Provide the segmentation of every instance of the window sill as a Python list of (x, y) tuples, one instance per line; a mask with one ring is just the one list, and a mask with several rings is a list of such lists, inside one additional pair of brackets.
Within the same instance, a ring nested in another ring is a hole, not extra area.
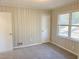
[(79, 42), (79, 39), (71, 38), (70, 39), (76, 42)]
[(69, 37), (61, 36), (57, 36), (57, 38), (64, 39), (71, 39)]
[(71, 40), (75, 42), (79, 42), (79, 39), (72, 38), (61, 36), (57, 36), (57, 38), (62, 39), (66, 39)]

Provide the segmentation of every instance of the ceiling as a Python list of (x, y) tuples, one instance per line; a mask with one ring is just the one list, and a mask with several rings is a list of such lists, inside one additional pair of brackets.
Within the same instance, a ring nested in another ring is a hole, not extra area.
[(10, 6), (23, 7), (35, 8), (44, 9), (49, 9), (54, 8), (65, 5), (66, 4), (68, 4), (74, 1), (75, 0), (0, 0), (0, 5), (5, 6)]

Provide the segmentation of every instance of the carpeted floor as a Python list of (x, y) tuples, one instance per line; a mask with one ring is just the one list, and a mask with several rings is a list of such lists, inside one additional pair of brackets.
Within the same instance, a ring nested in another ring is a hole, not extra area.
[(6, 53), (0, 54), (0, 59), (76, 59), (78, 58), (74, 55), (56, 46), (49, 43), (44, 43), (46, 44), (42, 44), (29, 47), (18, 49), (13, 50), (15, 51), (11, 51)]

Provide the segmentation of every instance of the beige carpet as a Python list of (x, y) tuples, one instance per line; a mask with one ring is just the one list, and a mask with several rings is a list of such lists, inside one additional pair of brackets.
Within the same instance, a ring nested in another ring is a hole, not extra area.
[(0, 54), (0, 59), (76, 59), (78, 58), (74, 55), (64, 50), (59, 48), (56, 46), (49, 43), (44, 44), (38, 45), (37, 45), (25, 48), (17, 49), (13, 51), (8, 52), (6, 53)]

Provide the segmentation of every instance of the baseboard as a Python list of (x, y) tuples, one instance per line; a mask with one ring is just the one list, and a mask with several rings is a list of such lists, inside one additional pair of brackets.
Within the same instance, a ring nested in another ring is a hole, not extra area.
[(10, 49), (9, 49), (5, 51), (0, 52), (0, 54), (6, 53), (10, 51), (13, 51), (13, 48), (12, 48)]
[(53, 44), (69, 52), (77, 56), (79, 55), (70, 50), (65, 48), (64, 47), (57, 44), (53, 42), (50, 43)]
[(47, 42), (42, 42), (44, 43), (37, 43), (28, 45), (20, 46), (14, 47), (14, 49), (21, 48), (29, 47), (32, 46), (42, 44)]

